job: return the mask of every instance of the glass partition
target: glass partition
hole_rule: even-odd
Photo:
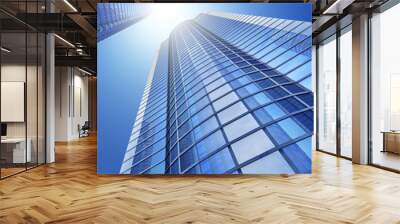
[[[4,33],[4,31],[1,35],[2,54],[1,59],[1,84],[0,88],[1,92],[1,133],[1,159],[2,163],[1,170],[2,178],[26,170],[26,162],[30,162],[31,152],[29,149],[30,143],[27,144],[26,137],[27,130],[26,121],[26,82],[27,68],[26,63],[27,57],[26,40],[26,32],[16,32]]]
[[[318,57],[318,102],[318,149],[327,152],[336,154],[336,109],[336,75],[337,77],[336,68],[336,36],[333,36],[320,44],[317,51]]]
[[[0,100],[1,141],[0,148],[0,178],[4,178],[36,166],[45,163],[45,60],[46,56],[45,51],[45,35],[32,27],[14,18],[11,14],[6,14],[0,11],[0,45],[1,49],[0,66],[0,91],[1,95]],[[43,12],[44,1],[34,1],[30,2],[24,1],[1,1],[0,7],[4,7],[9,10],[13,10],[21,15],[26,12],[30,13]]]
[[[400,3],[384,12],[373,16],[371,20],[371,36],[372,41],[371,52],[372,65],[371,80],[370,117],[371,123],[370,128],[370,135],[372,143],[371,154],[371,162],[376,165],[399,171],[400,171],[400,102],[399,98],[400,94],[400,66],[398,54],[400,51],[400,43],[399,45],[400,34],[396,28],[400,19]]]
[[[340,155],[349,158],[353,157],[352,156],[352,38],[351,25],[341,31],[340,42],[340,102]]]
[[[27,60],[27,73],[26,77],[27,79],[26,83],[27,93],[26,105],[27,121],[27,144],[28,142],[27,150],[31,152],[29,153],[30,159],[27,164],[28,169],[29,168],[37,165],[38,161],[38,143],[37,139],[38,129],[38,115],[37,110],[38,100],[37,102],[38,94],[38,90],[37,86],[38,82],[38,47],[37,49],[38,41],[38,37],[37,33],[33,32],[27,32],[27,53],[28,51]]]

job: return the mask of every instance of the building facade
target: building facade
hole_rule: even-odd
[[[99,42],[111,36],[116,33],[121,31],[125,29],[144,18],[148,12],[145,7],[141,7],[139,10],[135,10],[137,6],[133,4],[113,3],[101,3],[103,4],[98,4],[97,9],[98,13],[97,34],[97,38]]]
[[[121,173],[143,174],[208,174],[307,173],[311,173],[311,137],[313,133],[313,96],[311,80],[311,23],[307,22],[257,16],[215,12],[202,14],[177,26],[170,35],[169,39],[162,44],[155,63],[149,77],[121,168]]]

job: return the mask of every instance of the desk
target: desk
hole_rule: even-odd
[[[5,159],[7,163],[12,163],[16,164],[21,163],[31,162],[31,140],[29,137],[25,143],[25,138],[7,138],[5,139],[1,139],[2,151],[2,155],[3,159]],[[25,148],[26,142],[28,143],[25,152]]]
[[[387,132],[382,132],[383,134],[383,152],[390,152],[398,154],[400,154],[400,133],[399,131],[393,132],[395,131],[385,131]]]

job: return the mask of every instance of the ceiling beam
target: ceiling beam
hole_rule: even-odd
[[[72,20],[79,26],[83,29],[82,30],[91,38],[87,38],[87,40],[86,40],[91,46],[95,46],[96,44],[96,40],[97,36],[96,35],[97,31],[96,28],[91,25],[87,20],[87,19],[80,14],[75,14],[68,14],[67,16]]]
[[[58,66],[78,66],[91,68],[92,70],[96,70],[97,61],[96,63],[96,57],[88,56],[55,56],[55,65]]]

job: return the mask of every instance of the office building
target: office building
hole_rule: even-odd
[[[100,175],[96,173],[97,144],[104,140],[97,137],[97,96],[98,92],[97,42],[104,31],[102,43],[125,33],[133,22],[136,26],[147,19],[135,12],[135,7],[120,5],[118,17],[112,25],[105,25],[97,15],[97,3],[123,2],[110,0],[37,0],[33,1],[1,0],[0,5],[0,113],[1,132],[0,157],[0,223],[281,223],[398,223],[400,219],[400,183],[399,120],[400,70],[397,53],[400,49],[400,34],[397,29],[400,18],[400,5],[398,0],[299,0],[293,1],[271,0],[267,2],[310,2],[313,11],[312,24],[257,15],[207,11],[176,27],[161,45],[147,78],[139,108],[139,113],[131,114],[131,130],[125,137],[125,158],[117,168],[123,175]],[[256,174],[260,171],[298,173],[298,175],[190,175],[218,173]],[[241,155],[241,148],[249,144],[254,146],[251,154]],[[118,132],[119,126],[110,119],[112,132]],[[312,144],[312,152],[303,151],[303,146]],[[270,129],[279,130],[280,136],[271,135]],[[257,165],[259,161],[268,161],[269,167]],[[301,72],[310,66],[313,74]],[[306,48],[308,41],[312,41],[312,49]],[[109,73],[117,80],[119,73]],[[312,157],[312,167],[305,165]],[[172,175],[145,175],[150,173]],[[107,10],[116,11],[111,5]],[[292,160],[291,155],[301,159]],[[186,174],[178,177],[171,174]]]
[[[99,4],[97,10],[99,11],[99,15],[103,15],[105,17],[99,17],[97,21],[98,21],[97,27],[98,35],[98,40],[100,41],[107,38],[112,35],[120,31],[129,27],[144,18],[148,13],[148,11],[142,9],[136,10],[136,6],[132,4],[115,3],[113,4]]]
[[[311,23],[267,17],[220,13],[209,14],[201,14],[195,19],[178,26],[161,46],[154,70],[149,76],[148,91],[145,92],[121,169],[121,173],[167,173],[171,174],[254,173],[311,173],[311,138],[313,131],[313,98],[311,80]],[[253,148],[249,153],[246,149]]]

